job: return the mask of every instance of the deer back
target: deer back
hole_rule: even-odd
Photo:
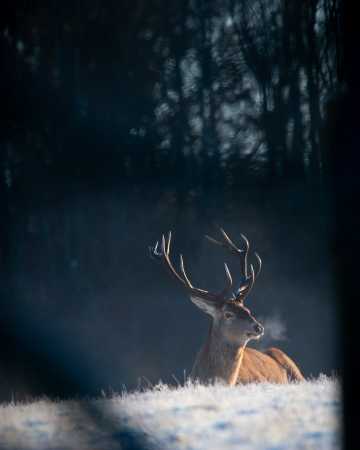
[[[290,381],[301,381],[304,379],[299,369],[293,361],[283,352],[276,348],[270,348],[264,352],[248,347],[245,348],[241,366],[239,370],[237,383],[263,382],[265,381],[273,383],[287,383]]]

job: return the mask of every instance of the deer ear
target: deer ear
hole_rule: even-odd
[[[218,310],[218,306],[213,302],[199,297],[194,296],[190,296],[191,301],[199,308],[214,318],[215,318],[216,315]]]

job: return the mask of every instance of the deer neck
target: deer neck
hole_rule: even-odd
[[[230,385],[236,384],[243,357],[243,355],[246,343],[240,346],[232,344],[224,340],[214,324],[211,324],[207,340],[204,346],[200,352],[195,362],[192,372],[192,377],[206,382],[213,381],[217,379],[221,379]]]

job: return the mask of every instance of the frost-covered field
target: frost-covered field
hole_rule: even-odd
[[[43,400],[24,405],[7,405],[0,407],[0,449],[105,449],[119,448],[119,441],[125,448],[133,448],[136,436],[144,438],[148,448],[171,449],[201,449],[208,450],[245,449],[258,450],[305,449],[324,450],[341,448],[341,435],[340,431],[341,411],[340,388],[338,382],[322,376],[318,380],[288,385],[256,384],[233,387],[218,384],[209,386],[189,385],[175,389],[160,385],[148,391],[120,395],[95,400],[54,402]],[[137,429],[136,434],[125,430]]]

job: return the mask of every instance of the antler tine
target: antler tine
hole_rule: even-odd
[[[247,263],[248,254],[250,246],[249,241],[244,234],[240,234],[241,237],[245,243],[246,247],[245,250],[243,250],[245,254],[244,253],[244,258],[242,270],[243,270],[243,274],[246,280],[248,277],[248,261]]]
[[[225,244],[215,239],[208,235],[205,235],[206,240],[207,239],[211,242],[217,245],[219,245],[225,247]]]
[[[211,242],[215,244],[223,247],[237,254],[243,252],[243,250],[239,249],[232,241],[228,235],[226,233],[223,228],[219,227],[219,229],[223,237],[225,242],[223,242],[219,241],[208,235],[205,235],[205,238],[209,240]]]
[[[184,265],[184,260],[182,254],[180,254],[180,265],[181,271],[185,280],[187,284],[190,289],[194,289],[194,288],[189,278],[186,273]]]
[[[249,284],[246,285],[241,287],[240,288],[238,291],[238,295],[236,296],[236,300],[241,302],[242,304],[243,302],[252,289],[256,278],[254,268],[252,264],[250,264],[250,280]]]
[[[165,236],[163,233],[161,240],[161,244],[162,254],[165,255],[166,251],[166,241]]]
[[[160,256],[158,250],[157,251],[158,246],[158,242],[157,240],[154,247],[150,246],[148,246],[149,254],[150,254],[150,258],[155,259],[155,257],[159,257]]]
[[[224,265],[226,276],[228,281],[229,287],[230,289],[232,286],[233,282],[232,278],[231,273],[226,263],[224,263]]]
[[[220,227],[220,231],[223,236],[225,241],[232,250],[236,253],[240,253],[241,251],[232,241],[225,231],[224,230],[224,229]]]
[[[162,256],[171,272],[181,283],[186,285],[185,279],[184,281],[177,272],[172,263],[170,259],[170,253],[171,235],[171,231],[170,231],[168,236],[168,240],[166,243],[166,240],[165,235],[162,235],[162,253],[158,256]]]
[[[255,280],[255,273],[254,268],[252,264],[250,264],[250,273],[251,273],[250,277],[250,281],[249,288],[246,293],[247,296],[248,294],[251,290],[254,284]]]
[[[231,273],[226,263],[224,263],[225,272],[227,283],[227,284],[223,290],[218,294],[221,297],[226,297],[229,292],[230,294],[233,285],[233,281],[232,278]]]
[[[167,250],[167,253],[169,256],[170,252],[170,247],[172,235],[171,229],[168,234]]]
[[[248,251],[250,246],[249,241],[245,235],[241,233],[240,234],[240,235],[245,242],[246,246],[246,250],[244,251]]]
[[[255,274],[255,279],[257,278],[261,271],[262,265],[262,261],[259,255],[255,252],[254,253],[254,254],[258,262],[258,268]]]

